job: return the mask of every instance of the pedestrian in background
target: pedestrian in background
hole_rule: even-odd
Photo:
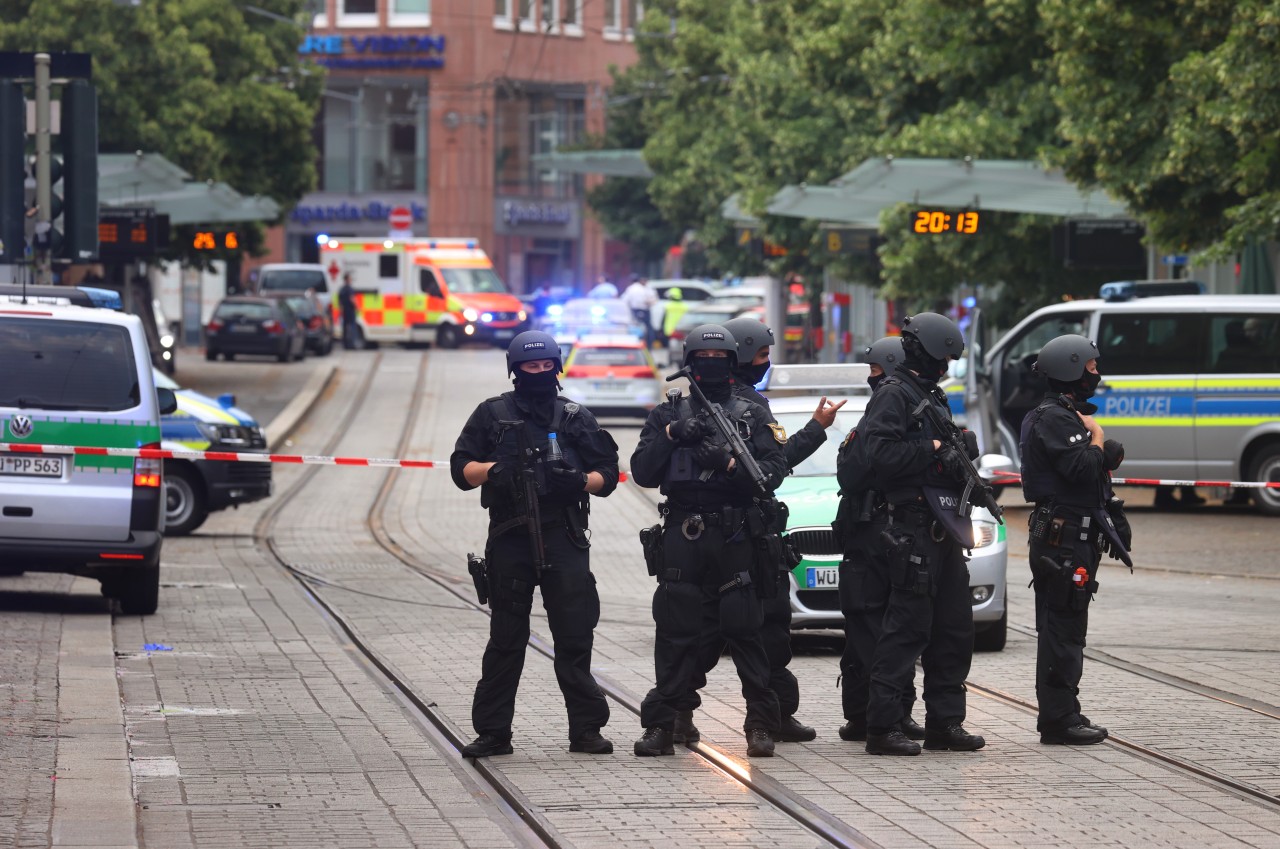
[[[355,349],[359,331],[357,320],[356,294],[352,282],[352,273],[348,271],[343,274],[343,281],[338,291],[338,300],[341,314],[343,347],[348,350]]]
[[[622,294],[622,298],[631,312],[635,321],[644,328],[644,336],[647,348],[652,348],[653,340],[652,307],[658,300],[657,294],[648,284],[647,279],[632,273],[630,283]]]
[[[614,746],[599,733],[609,719],[609,707],[591,671],[594,629],[599,622],[600,604],[594,576],[590,572],[587,520],[589,495],[609,496],[619,479],[617,445],[587,409],[558,395],[561,354],[555,338],[541,331],[526,331],[515,336],[507,351],[507,372],[514,377],[514,389],[481,403],[467,421],[450,459],[453,480],[462,491],[481,487],[481,504],[491,512],[484,575],[491,612],[490,632],[472,705],[472,722],[479,737],[461,750],[465,757],[511,754],[515,700],[530,635],[530,618],[535,586],[540,586],[554,647],[554,670],[567,707],[569,751],[596,755],[611,754]],[[537,480],[536,506],[522,503],[520,484],[526,470]],[[542,552],[528,524],[540,518]],[[521,451],[522,443],[537,453],[533,457]]]
[[[1037,728],[1043,744],[1084,745],[1102,742],[1109,732],[1083,716],[1078,698],[1090,603],[1097,586],[1097,572],[1103,548],[1119,559],[1127,558],[1132,534],[1120,500],[1111,492],[1110,474],[1123,460],[1123,445],[1107,438],[1093,416],[1098,408],[1089,402],[1101,380],[1097,367],[1100,355],[1094,342],[1080,335],[1062,335],[1045,344],[1038,355],[1034,370],[1046,378],[1049,388],[1041,403],[1024,418],[1020,432],[1021,480],[1025,501],[1036,503],[1029,522],[1029,557],[1034,586],[1037,635],[1036,689],[1038,702]]]

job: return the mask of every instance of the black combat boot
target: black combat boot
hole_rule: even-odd
[[[595,755],[613,754],[613,745],[611,741],[601,735],[598,730],[589,730],[570,743],[569,751],[585,753]]]
[[[778,742],[807,742],[816,739],[816,730],[799,722],[792,716],[782,718],[780,730],[773,738]]]
[[[838,731],[840,739],[847,742],[862,741],[866,741],[867,737],[867,730],[865,717],[847,721]]]
[[[634,752],[636,756],[661,756],[674,754],[672,731],[655,726],[645,730],[641,738],[634,743]]]
[[[1099,743],[1106,739],[1108,735],[1106,729],[1090,726],[1083,723],[1057,730],[1045,730],[1041,732],[1041,743],[1052,745],[1087,745]]]
[[[1081,713],[1080,718],[1080,724],[1099,731],[1106,732],[1107,729],[1094,723]]]
[[[463,747],[461,752],[464,757],[476,758],[500,755],[509,755],[513,753],[510,737],[501,737],[486,733],[479,736],[471,743]]]
[[[895,729],[885,734],[874,734],[868,733],[865,750],[870,754],[881,755],[914,756],[920,754],[921,748],[919,744],[908,739],[901,730]]]
[[[926,730],[920,725],[908,714],[900,723],[900,728],[906,737],[911,740],[918,741],[926,739]]]
[[[960,723],[953,723],[942,729],[926,728],[924,743],[924,748],[930,750],[957,751],[975,751],[985,747],[985,740],[981,736],[969,734]]]
[[[745,734],[747,742],[747,753],[749,757],[770,757],[774,755],[775,748],[774,741],[768,731],[759,728],[747,730]]]
[[[693,722],[693,710],[677,712],[672,735],[673,742],[692,744],[699,742],[701,734]]]

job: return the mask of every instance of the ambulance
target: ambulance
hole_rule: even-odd
[[[527,326],[528,316],[524,304],[514,296],[495,272],[491,261],[474,238],[450,238],[399,240],[334,238],[321,245],[321,263],[330,277],[335,331],[340,331],[342,320],[337,294],[345,274],[350,272],[356,293],[358,348],[367,343],[427,343],[443,348],[454,348],[466,341],[482,341],[502,347]]]

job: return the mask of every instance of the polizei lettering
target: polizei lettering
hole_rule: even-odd
[[[1110,396],[1104,398],[1102,416],[1147,417],[1159,417],[1172,415],[1172,398],[1168,396],[1130,395]]]

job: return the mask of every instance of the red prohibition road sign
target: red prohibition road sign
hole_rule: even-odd
[[[411,209],[401,206],[392,209],[389,214],[388,219],[389,224],[392,230],[409,230],[412,228],[413,220]]]

